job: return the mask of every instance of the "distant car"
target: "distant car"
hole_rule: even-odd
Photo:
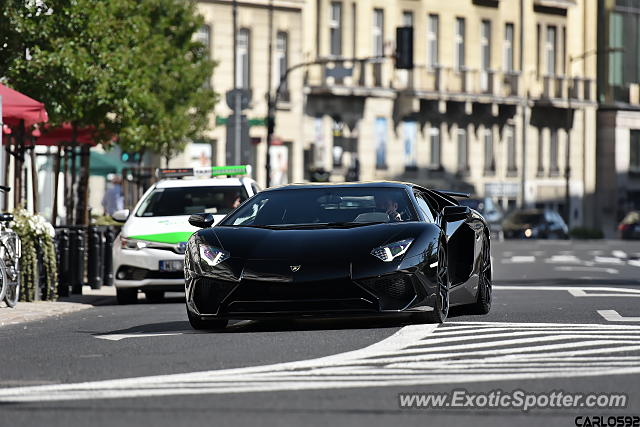
[[[499,204],[495,203],[491,197],[487,197],[483,198],[475,198],[463,199],[458,202],[462,205],[467,206],[479,212],[485,219],[489,226],[492,236],[499,236],[502,231],[502,222],[504,218],[504,212]]]
[[[441,323],[447,316],[450,306],[460,306],[470,314],[487,314],[491,304],[491,272],[490,239],[486,223],[479,213],[459,204],[453,197],[467,197],[458,193],[436,191],[410,184],[389,182],[291,185],[265,190],[250,199],[212,228],[213,219],[210,214],[192,215],[188,222],[202,228],[189,239],[185,256],[187,315],[194,329],[212,329],[225,327],[229,319],[251,319],[269,317],[341,316],[410,314],[416,322]]]
[[[621,239],[640,239],[640,211],[630,211],[624,218],[620,223],[618,227],[619,234]]]
[[[216,223],[244,201],[259,191],[254,180],[243,176],[190,179],[197,175],[208,177],[246,174],[245,166],[228,166],[191,169],[159,169],[161,179],[145,193],[132,211],[126,210],[114,212],[113,218],[124,223],[113,249],[114,273],[118,304],[136,303],[138,291],[143,291],[149,301],[156,301],[163,298],[165,291],[184,291],[183,259],[189,236],[198,229],[188,224],[189,215],[198,212],[208,212]]]
[[[504,237],[508,239],[569,239],[568,228],[561,216],[557,212],[547,209],[526,209],[524,210],[516,210],[507,215],[502,223]]]

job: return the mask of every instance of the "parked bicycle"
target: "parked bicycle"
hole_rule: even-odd
[[[13,215],[8,213],[0,213],[0,301],[4,300],[8,307],[13,307],[18,303],[20,288],[20,274],[19,261],[21,254],[21,247],[20,240],[17,234],[10,228],[9,224],[13,219]],[[0,186],[0,192],[6,192],[10,191],[10,187]]]

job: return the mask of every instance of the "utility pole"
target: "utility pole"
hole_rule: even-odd
[[[241,94],[239,90],[238,68],[237,45],[238,28],[237,27],[237,14],[238,10],[237,0],[232,0],[233,42],[233,64],[234,98],[234,159],[234,163],[238,166],[241,162]]]
[[[272,77],[273,68],[272,64],[273,58],[273,0],[269,0],[269,18],[268,29],[269,33],[268,38],[268,71],[267,94],[267,120],[266,161],[266,187],[270,187],[270,178],[271,168],[270,164],[271,160],[270,155],[270,148],[272,143],[273,133],[274,131],[273,126],[274,120],[273,116],[275,107],[272,103],[272,85],[273,75]]]

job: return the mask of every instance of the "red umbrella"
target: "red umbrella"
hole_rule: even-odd
[[[48,121],[48,116],[44,104],[37,101],[19,92],[0,84],[0,95],[2,98],[2,118],[4,123],[14,126],[19,124],[20,120],[24,120],[26,126],[30,126],[34,124]]]
[[[69,123],[64,123],[61,127],[51,128],[48,125],[41,129],[41,135],[36,138],[36,145],[56,146],[64,142],[71,142],[73,134],[72,125]],[[94,138],[94,128],[90,127],[77,129],[76,140],[77,144],[87,144],[96,145]]]

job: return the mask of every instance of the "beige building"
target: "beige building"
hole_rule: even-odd
[[[597,0],[365,0],[273,0],[273,27],[272,90],[283,69],[304,62],[321,62],[295,70],[289,76],[283,102],[278,105],[272,160],[272,184],[314,179],[314,170],[330,171],[332,180],[357,179],[402,179],[437,187],[470,191],[479,197],[491,196],[506,208],[518,206],[552,207],[569,216],[571,226],[594,224],[593,206],[596,181],[596,72],[597,24]],[[266,98],[268,83],[269,0],[238,1],[238,81],[253,93],[249,108],[244,111],[250,123],[251,159],[259,183],[266,183]],[[233,147],[227,147],[227,119],[231,113],[224,96],[233,86],[232,6],[230,0],[201,0],[198,6],[208,25],[199,33],[217,64],[211,84],[222,97],[212,118],[207,140],[194,143],[172,166],[196,165],[204,163],[225,164]],[[415,70],[395,70],[393,58],[397,26],[413,26]]]
[[[587,196],[595,190],[596,61],[594,56],[577,57],[596,48],[596,0],[451,0],[444,2],[421,0],[319,0],[306,2],[304,56],[315,59],[385,57],[389,59],[330,63],[309,67],[305,75],[305,111],[304,144],[314,165],[334,170],[333,179],[342,179],[358,163],[360,179],[394,178],[415,181],[438,187],[469,190],[478,196],[493,196],[505,206],[549,206],[564,213],[568,186],[571,226],[592,222]],[[394,70],[393,59],[396,26],[414,26],[415,71]],[[567,180],[567,152],[570,166]]]
[[[288,66],[303,62],[303,16],[304,0],[250,0],[237,2],[237,64],[236,68],[238,87],[249,90],[252,95],[247,109],[243,111],[249,126],[249,161],[254,167],[253,175],[263,186],[266,181],[266,134],[267,96],[269,84],[269,26],[270,2],[272,6],[272,43],[273,49],[271,86],[274,91],[280,75]],[[227,147],[227,129],[232,110],[227,104],[226,93],[234,88],[233,13],[231,0],[199,0],[198,10],[205,19],[205,25],[197,35],[208,48],[212,59],[217,62],[211,84],[220,97],[214,112],[211,116],[211,127],[204,140],[191,143],[180,157],[171,160],[171,166],[203,166],[233,163],[234,147]],[[278,105],[274,144],[271,150],[272,181],[276,184],[303,180],[302,122],[304,93],[302,73],[291,75]]]

